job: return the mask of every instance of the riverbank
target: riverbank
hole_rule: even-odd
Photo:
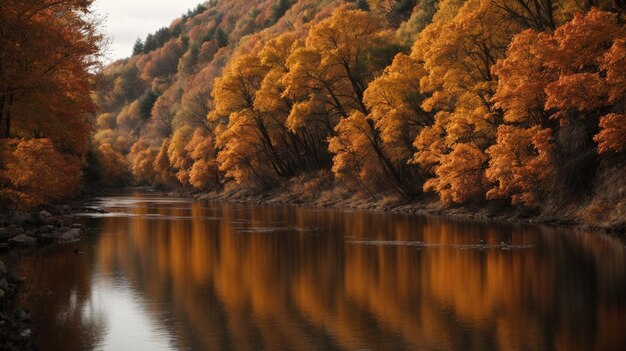
[[[565,206],[561,204],[550,204],[541,209],[531,209],[519,206],[513,206],[504,200],[500,201],[478,202],[462,205],[451,205],[442,203],[435,195],[426,193],[411,199],[402,198],[395,193],[373,194],[366,194],[338,187],[329,181],[321,181],[317,178],[309,177],[300,177],[292,180],[283,186],[269,190],[241,190],[234,187],[227,187],[221,191],[205,192],[190,192],[186,190],[180,190],[168,193],[174,196],[194,197],[199,199],[242,202],[288,204],[330,208],[354,209],[455,217],[477,220],[490,220],[532,224],[541,224],[573,227],[615,235],[626,235],[626,216],[615,215],[607,216],[602,213],[590,213],[588,203],[575,203]],[[625,205],[620,203],[621,208]]]
[[[18,211],[0,214],[0,255],[7,257],[9,253],[15,250],[27,250],[48,245],[73,243],[80,240],[82,234],[85,229],[75,213],[82,212],[101,212],[105,210],[83,206],[82,200],[76,200],[75,205],[64,204],[43,206],[31,211]],[[6,261],[0,261],[0,350],[37,350],[33,337],[36,332],[31,324],[33,319],[29,311],[17,305],[15,299],[20,290],[20,285],[28,277],[19,277],[13,268],[14,262]]]

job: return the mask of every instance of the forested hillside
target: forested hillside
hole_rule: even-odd
[[[105,67],[95,99],[99,109],[95,122],[88,180],[110,185],[135,183],[163,187],[185,187],[202,191],[247,191],[251,193],[279,189],[303,201],[339,198],[344,200],[414,202],[436,199],[445,206],[494,204],[537,214],[545,213],[614,228],[623,227],[626,216],[626,13],[626,3],[618,0],[414,0],[322,1],[304,0],[208,1],[135,45],[133,56]]]

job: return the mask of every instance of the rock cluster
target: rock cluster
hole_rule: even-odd
[[[76,223],[76,219],[72,214],[72,207],[68,205],[56,206],[53,211],[43,210],[34,213],[17,211],[10,215],[0,215],[0,249],[19,246],[32,246],[39,243],[62,242],[71,242],[79,240],[83,229],[81,223]]]
[[[0,350],[28,350],[34,348],[32,337],[32,330],[30,326],[31,318],[29,311],[22,308],[13,308],[10,300],[14,297],[17,292],[18,285],[21,283],[22,279],[17,277],[8,271],[3,261],[0,261]]]
[[[84,228],[73,214],[77,212],[89,212],[106,213],[106,211],[91,207],[81,208],[74,208],[68,204],[60,206],[48,206],[44,209],[28,212],[15,211],[9,214],[0,214],[0,251],[23,247],[29,247],[51,243],[65,243],[79,241]],[[22,279],[11,274],[7,269],[4,263],[0,260],[0,350],[32,350],[36,349],[33,341],[30,312],[25,309],[14,306],[12,299],[17,293],[17,289]]]

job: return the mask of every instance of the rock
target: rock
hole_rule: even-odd
[[[44,244],[51,243],[55,241],[56,241],[60,234],[55,232],[51,232],[53,233],[48,233],[42,234],[37,237],[37,241]]]
[[[54,226],[50,225],[45,225],[38,228],[38,233],[42,233],[41,234],[45,233],[49,233],[53,231],[54,231]]]
[[[20,226],[13,224],[9,226],[4,228],[0,228],[0,238],[10,238],[20,234],[24,234],[24,228]]]
[[[71,213],[72,211],[72,206],[71,206],[67,204],[63,205],[62,207],[65,213]]]
[[[0,288],[0,299],[4,298],[6,295],[5,291],[3,291],[5,290]]]
[[[69,227],[64,226],[60,227],[56,230],[60,233],[63,233],[68,231],[72,228]]]
[[[45,233],[40,235],[39,238],[48,239],[57,239],[61,234],[61,233],[57,231],[53,231],[55,232]]]
[[[32,222],[32,216],[30,213],[24,212],[16,211],[11,219],[11,222],[15,224],[22,225],[26,223]]]
[[[82,228],[82,224],[78,223],[75,223],[71,225],[71,228]]]
[[[9,241],[15,244],[22,245],[33,245],[36,243],[36,239],[24,234],[20,234],[9,240]]]
[[[57,217],[49,217],[42,221],[42,222],[47,225],[58,226],[56,227],[62,226],[64,225],[64,221],[61,219]]]
[[[7,278],[4,278],[0,279],[0,288],[6,291],[7,290],[9,289],[9,285],[7,280],[5,279]]]
[[[73,228],[71,229],[70,229],[69,233],[75,237],[75,238],[79,238],[81,235],[81,229],[79,228]]]
[[[0,261],[0,275],[4,275],[8,272],[7,271],[6,267],[3,261]]]
[[[22,308],[17,308],[14,313],[16,318],[19,320],[24,321],[30,321],[31,319],[30,313],[26,310]]]
[[[23,330],[20,334],[21,337],[26,338],[30,337],[32,333],[30,329],[27,329]]]
[[[66,232],[58,236],[57,240],[61,242],[69,242],[77,240],[77,236],[76,238],[71,232]]]
[[[52,213],[51,215],[48,211],[43,210],[39,212],[39,217],[38,215],[39,220],[44,221],[49,218],[52,217]]]

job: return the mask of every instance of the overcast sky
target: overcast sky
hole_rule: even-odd
[[[132,52],[132,46],[138,37],[145,39],[146,35],[153,32],[162,27],[169,26],[172,20],[179,17],[189,9],[195,8],[203,0],[96,0],[94,4],[94,10],[102,16],[106,16],[105,23],[105,31],[110,39],[111,43],[107,57],[114,60],[130,56]]]

